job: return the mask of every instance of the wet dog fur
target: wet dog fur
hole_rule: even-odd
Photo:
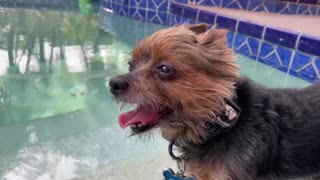
[[[150,109],[159,113],[159,122],[142,128],[132,128],[133,134],[142,134],[154,128],[160,128],[163,137],[169,141],[175,140],[187,163],[188,172],[196,175],[201,180],[242,180],[273,179],[287,179],[315,175],[320,172],[320,85],[316,84],[302,89],[269,89],[259,85],[248,79],[240,76],[238,66],[235,62],[232,50],[226,44],[226,30],[209,29],[204,23],[196,25],[182,25],[161,30],[146,38],[136,44],[129,62],[131,72],[115,77],[110,81],[111,91],[116,100]],[[206,124],[216,121],[212,117],[224,110],[226,97],[228,99],[237,98],[236,104],[243,110],[237,124],[229,132],[216,137],[210,137]]]

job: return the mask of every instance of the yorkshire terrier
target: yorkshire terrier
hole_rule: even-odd
[[[119,123],[122,128],[131,127],[132,134],[141,134],[159,127],[163,137],[178,147],[187,166],[187,172],[193,174],[200,180],[261,180],[303,178],[317,175],[320,171],[320,84],[316,84],[300,89],[268,89],[240,75],[238,66],[235,61],[233,52],[226,43],[226,37],[227,31],[213,28],[209,29],[206,24],[198,24],[194,25],[182,25],[161,30],[144,39],[136,44],[129,61],[129,73],[112,78],[109,82],[111,92],[116,100],[138,106],[133,110],[119,115]]]

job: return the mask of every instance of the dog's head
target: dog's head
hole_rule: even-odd
[[[135,110],[120,115],[119,120],[121,128],[131,127],[134,134],[145,132],[154,127],[160,126],[168,138],[175,138],[187,128],[196,128],[203,120],[210,119],[224,107],[224,98],[231,98],[234,84],[239,75],[238,72],[238,67],[235,63],[232,50],[227,46],[225,37],[227,32],[224,30],[208,29],[207,24],[198,24],[196,25],[183,25],[162,30],[155,33],[136,44],[129,62],[129,73],[115,77],[109,81],[111,92],[117,101],[132,104],[137,106]]]

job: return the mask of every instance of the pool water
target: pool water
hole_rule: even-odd
[[[120,129],[117,124],[117,116],[120,112],[118,105],[114,102],[109,94],[106,84],[110,77],[127,71],[126,61],[135,41],[165,27],[133,20],[104,11],[87,13],[46,10],[0,8],[0,159],[0,178],[11,180],[22,180],[69,179],[82,177],[88,175],[95,176],[96,172],[104,171],[104,177],[108,179],[132,179],[133,174],[138,179],[156,179],[149,176],[156,173],[150,171],[155,170],[159,180],[162,167],[161,161],[156,161],[161,157],[168,158],[165,152],[167,143],[156,134],[151,141],[145,142],[135,138],[127,138],[128,132]],[[268,87],[305,87],[309,83],[247,58],[237,55],[242,74]],[[132,167],[125,166],[130,162]]]

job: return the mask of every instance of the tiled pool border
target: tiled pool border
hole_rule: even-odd
[[[283,14],[307,15],[320,15],[320,5],[318,4],[318,0],[298,0],[298,2],[294,0],[278,1],[280,0],[175,0],[175,2],[180,3],[185,3],[201,5],[220,7],[227,8],[237,9],[249,11],[260,12],[268,12]],[[316,3],[306,3],[308,2],[312,2],[317,1]]]
[[[150,0],[152,1],[142,0],[138,2],[134,0],[123,0],[119,1],[111,0],[101,0],[100,2],[103,7],[112,10],[118,14],[140,20],[172,26],[183,23],[191,23],[204,22],[211,25],[216,24],[221,28],[226,28],[230,30],[228,37],[228,43],[237,53],[241,54],[290,74],[310,82],[314,82],[320,80],[320,37],[316,37],[310,35],[268,26],[251,22],[220,14],[190,7],[184,4],[165,1]]]

